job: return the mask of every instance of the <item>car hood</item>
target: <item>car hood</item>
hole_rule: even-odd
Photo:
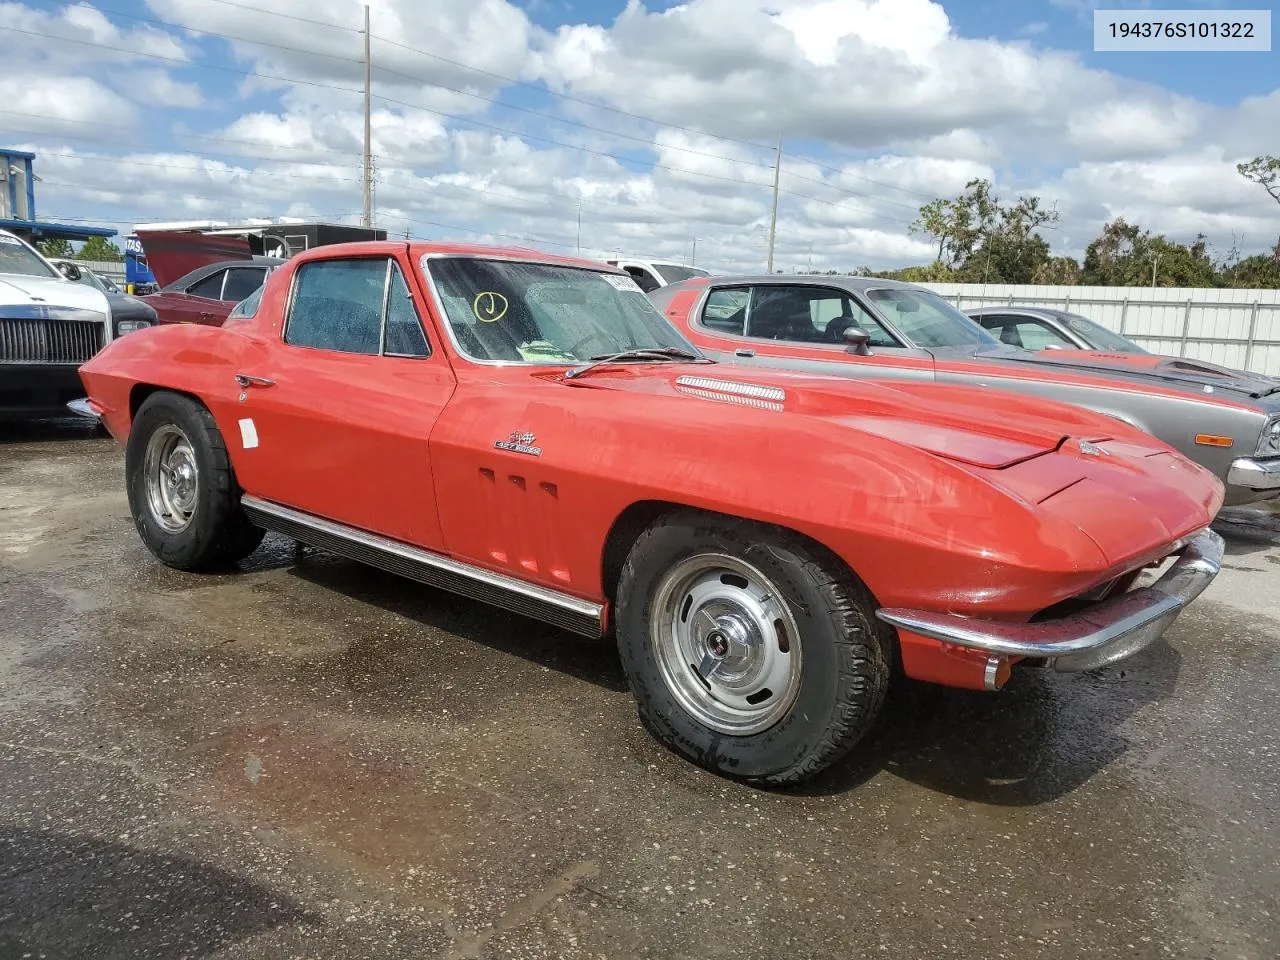
[[[89,286],[60,279],[33,277],[9,274],[0,274],[0,308],[26,308],[25,313],[34,310],[38,312],[43,308],[69,308],[79,310],[89,310],[105,315],[110,312],[106,296],[101,292]]]
[[[154,308],[142,299],[128,294],[108,294],[107,298],[111,308],[112,316],[116,318],[139,319],[149,319],[153,322],[157,319],[157,314]]]
[[[1165,444],[1118,421],[1074,406],[1022,395],[1015,404],[983,388],[925,382],[862,381],[725,365],[681,365],[679,371],[629,368],[564,382],[577,386],[681,396],[750,408],[748,429],[770,434],[769,415],[793,419],[795,443],[830,441],[833,450],[847,450],[854,432],[934,456],[973,476],[1045,518],[1069,524],[1091,541],[1105,564],[1121,568],[1145,562],[1177,540],[1208,524],[1222,503],[1222,485],[1212,474],[1181,456]],[[892,457],[888,447],[862,443],[867,456]],[[827,429],[849,429],[845,436],[827,433]]]
[[[1058,350],[1032,351],[1012,349],[981,352],[977,355],[987,358],[1040,366],[1050,370],[1054,369],[1097,373],[1136,382],[1157,383],[1198,393],[1222,391],[1239,396],[1256,399],[1280,392],[1280,381],[1267,376],[1228,368],[1196,359],[1167,357],[1157,355],[1075,350]]]

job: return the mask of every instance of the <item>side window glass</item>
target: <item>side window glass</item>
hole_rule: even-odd
[[[256,314],[264,289],[264,285],[258,287],[255,291],[235,305],[228,316],[228,320],[253,318]]]
[[[750,292],[748,288],[713,290],[708,296],[702,312],[702,324],[709,329],[720,332],[740,335],[744,333]]]
[[[220,299],[236,302],[241,301],[263,284],[265,277],[265,270],[258,268],[232,268],[227,271],[227,279]]]
[[[220,300],[222,295],[222,286],[227,270],[218,271],[195,284],[187,290],[188,294],[212,300]]]
[[[404,278],[397,264],[393,261],[390,268],[390,282],[386,310],[386,324],[384,354],[405,357],[428,357],[430,352],[420,320]]]
[[[1022,319],[1016,325],[1016,329],[1021,342],[1020,345],[1029,350],[1038,350],[1048,346],[1071,347],[1069,341],[1046,325],[1034,320]]]
[[[299,267],[285,333],[285,341],[290,344],[340,352],[371,355],[378,355],[387,269],[386,258],[316,261]]]
[[[648,293],[658,288],[662,285],[646,271],[642,268],[636,267],[628,267],[624,269],[636,282],[643,292]]]

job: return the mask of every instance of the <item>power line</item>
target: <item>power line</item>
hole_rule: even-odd
[[[640,143],[653,148],[655,142],[650,138],[606,128],[516,104],[399,70],[374,62],[373,69],[378,72],[440,89],[514,111],[545,119],[557,123]],[[364,67],[364,59],[275,43],[270,41],[205,30],[199,30],[203,35],[229,41],[249,44],[301,55],[337,61]],[[727,162],[773,169],[771,164],[746,159],[730,157],[687,147],[665,145],[664,149]],[[101,12],[119,17],[181,30],[195,29],[186,25],[165,20],[137,15],[100,7]],[[434,56],[421,51],[421,56]],[[652,120],[654,124],[663,125],[660,121]],[[393,42],[375,38],[401,47]]]
[[[773,150],[772,146],[748,140],[707,133],[699,129],[662,121],[590,99],[552,90],[546,86],[491,71],[410,46],[395,40],[373,34],[371,39],[432,59],[509,84],[529,88],[551,96],[625,117],[721,141],[750,147],[760,150]],[[263,14],[345,31],[359,33],[358,28],[297,16],[229,0],[210,0],[219,4],[250,12]],[[186,27],[195,31],[199,28]]]

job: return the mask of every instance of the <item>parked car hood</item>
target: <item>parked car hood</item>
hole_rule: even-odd
[[[1280,381],[1267,376],[1228,368],[1196,359],[1166,357],[1158,355],[1076,350],[1044,350],[1035,352],[1015,349],[983,352],[980,356],[1061,369],[1072,369],[1121,376],[1132,381],[1158,382],[1166,385],[1181,386],[1198,393],[1223,391],[1256,399],[1280,392]]]
[[[109,313],[109,305],[106,297],[101,291],[86,285],[56,278],[45,278],[13,274],[0,274],[0,305],[12,307],[56,307],[89,310],[105,315]]]
[[[157,318],[157,313],[153,307],[142,299],[128,294],[108,294],[107,298],[111,308],[112,316],[118,319],[147,319],[154,323]]]
[[[583,387],[666,395],[738,405],[792,420],[789,432],[799,442],[828,442],[836,459],[851,441],[852,432],[918,451],[951,464],[1021,502],[1041,516],[1066,522],[1090,538],[1108,564],[1125,564],[1207,525],[1221,505],[1223,486],[1212,474],[1181,456],[1163,442],[1116,420],[1078,407],[1027,396],[1010,406],[983,388],[924,382],[861,381],[718,364],[661,372],[654,368],[624,368],[565,383]],[[843,437],[825,432],[831,427],[851,430]]]

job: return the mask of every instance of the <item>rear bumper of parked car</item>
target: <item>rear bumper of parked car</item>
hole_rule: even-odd
[[[1226,501],[1229,506],[1280,496],[1280,459],[1273,458],[1269,459],[1239,458],[1231,463],[1226,477],[1227,491]]]
[[[1207,528],[1187,541],[1171,566],[1153,584],[1112,597],[1069,616],[1043,622],[1009,623],[899,608],[878,610],[877,617],[911,635],[986,655],[983,674],[985,688],[998,689],[1007,675],[1010,660],[1041,659],[1059,671],[1091,670],[1127,658],[1156,641],[1182,612],[1213,580],[1222,565],[1223,540]]]

